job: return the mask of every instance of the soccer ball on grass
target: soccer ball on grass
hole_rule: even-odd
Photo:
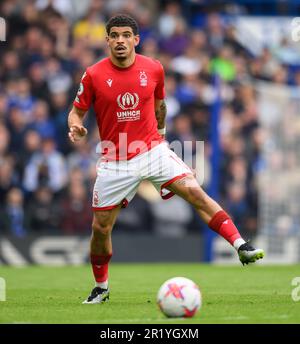
[[[167,317],[193,317],[200,308],[202,304],[202,300],[201,293],[198,286],[191,280],[183,277],[176,277],[170,279],[163,283],[158,292],[157,297],[157,302],[160,309]]]

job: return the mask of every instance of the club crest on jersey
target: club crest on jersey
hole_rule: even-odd
[[[139,97],[137,93],[132,94],[128,92],[124,93],[126,94],[119,94],[117,98],[117,102],[118,106],[124,111],[118,111],[117,114],[118,122],[129,121],[135,121],[140,119],[140,110],[135,110],[139,103]]]
[[[144,71],[140,71],[140,86],[144,86],[143,87],[147,86],[147,81],[148,83],[146,72]]]

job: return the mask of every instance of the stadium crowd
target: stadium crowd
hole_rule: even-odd
[[[233,27],[225,22],[222,16],[216,13],[204,14],[192,26],[185,12],[178,2],[99,0],[82,1],[78,0],[3,0],[0,5],[0,16],[6,19],[7,27],[7,42],[1,42],[0,63],[0,234],[6,233],[21,237],[31,232],[47,232],[71,234],[90,234],[92,212],[90,207],[92,189],[96,175],[95,166],[97,156],[95,150],[99,140],[94,114],[91,108],[86,121],[89,132],[88,138],[84,143],[72,144],[68,141],[67,116],[84,70],[106,55],[105,22],[113,14],[123,12],[131,14],[139,21],[141,42],[137,52],[159,59],[164,66],[168,113],[167,118],[167,141],[205,141],[205,168],[204,189],[209,185],[211,174],[209,155],[211,150],[211,110],[217,96],[213,83],[213,75],[217,72],[221,79],[221,89],[222,107],[219,126],[222,155],[220,170],[220,202],[232,217],[243,235],[250,238],[257,233],[257,183],[256,174],[260,167],[260,149],[264,135],[259,125],[255,92],[251,82],[252,78],[272,81],[277,84],[294,83],[300,85],[300,74],[296,73],[292,81],[285,65],[267,47],[259,57],[254,57],[236,40]],[[188,231],[199,231],[203,224],[199,223],[192,208],[178,197],[164,202],[149,183],[142,183],[138,193],[127,209],[121,212],[115,231],[145,231],[172,236],[184,235]]]

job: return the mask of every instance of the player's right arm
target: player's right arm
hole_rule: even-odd
[[[68,121],[69,131],[68,135],[71,141],[73,142],[81,140],[82,138],[86,136],[88,132],[86,128],[84,127],[83,122],[84,117],[86,113],[86,110],[82,110],[74,106],[73,106],[68,116]]]
[[[92,103],[94,95],[94,91],[91,77],[87,69],[86,72],[83,74],[75,100],[74,100],[72,109],[69,114],[68,119],[69,132],[68,135],[72,142],[78,141],[87,135],[88,131],[83,124],[83,120],[86,113],[90,107]]]

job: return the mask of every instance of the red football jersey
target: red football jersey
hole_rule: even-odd
[[[93,103],[97,119],[102,148],[102,152],[109,160],[128,160],[136,155],[152,148],[163,140],[157,129],[157,121],[155,117],[155,99],[163,99],[165,95],[164,86],[164,73],[163,68],[159,61],[146,57],[142,55],[136,54],[135,62],[127,68],[120,68],[114,65],[110,58],[106,58],[87,68],[82,78],[77,95],[73,103],[75,107],[84,110],[88,110]]]

